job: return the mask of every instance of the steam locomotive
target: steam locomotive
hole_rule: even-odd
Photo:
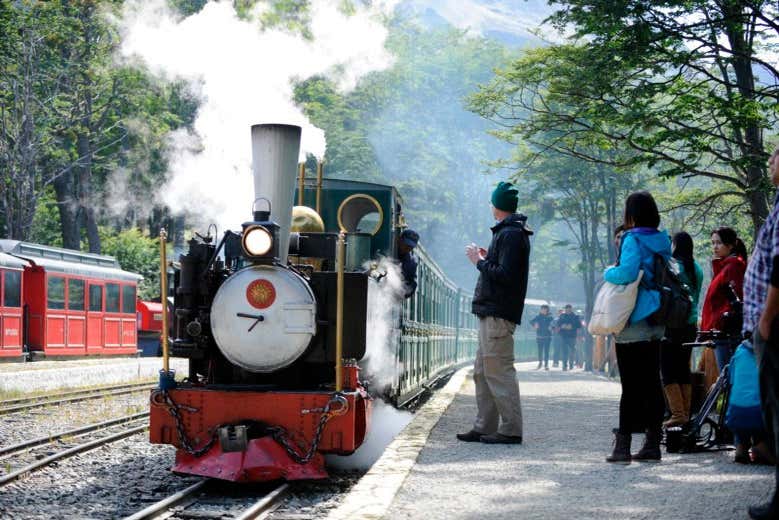
[[[363,443],[370,423],[371,399],[360,376],[360,363],[366,354],[370,295],[383,276],[365,265],[382,256],[394,257],[397,235],[404,226],[400,197],[393,187],[323,178],[319,167],[315,193],[307,188],[303,169],[297,180],[298,207],[293,208],[301,128],[294,126],[273,124],[252,126],[253,170],[256,191],[251,220],[244,223],[241,232],[226,231],[217,244],[216,237],[195,235],[174,269],[170,354],[189,358],[189,374],[179,383],[165,372],[151,398],[150,441],[178,447],[173,471],[235,481],[291,480],[325,478],[324,453],[349,455]],[[385,392],[398,404],[413,398],[434,379],[475,352],[476,337],[468,306],[471,297],[453,285],[420,247],[417,294],[391,309],[393,326],[384,341],[394,354],[393,378]],[[317,211],[303,207],[315,197]]]

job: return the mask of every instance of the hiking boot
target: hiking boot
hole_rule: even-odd
[[[649,430],[646,432],[644,444],[638,453],[632,455],[632,459],[641,462],[659,462],[661,459],[661,452],[660,448],[661,434],[660,430]]]
[[[779,520],[779,506],[775,505],[775,500],[766,503],[754,506],[750,506],[748,510],[749,517],[754,520]]]
[[[751,462],[748,449],[746,445],[742,443],[736,445],[735,449],[735,453],[734,462],[741,464],[748,464]]]
[[[488,435],[482,435],[480,439],[482,443],[491,444],[522,444],[523,436],[513,436],[505,435],[498,433]]]
[[[630,464],[631,460],[630,447],[632,438],[631,434],[622,434],[617,432],[615,433],[614,448],[612,454],[606,458],[606,461],[611,463]]]
[[[751,451],[751,461],[756,464],[770,465],[772,466],[776,465],[776,460],[770,448],[766,443],[762,441],[752,446]]]
[[[687,423],[689,418],[685,413],[684,397],[682,391],[681,386],[677,384],[669,384],[664,387],[664,391],[668,403],[668,407],[671,412],[671,417],[662,424],[666,428],[676,426],[681,426]]]
[[[480,442],[483,434],[474,430],[472,430],[466,433],[456,434],[456,438],[461,441],[466,442]]]

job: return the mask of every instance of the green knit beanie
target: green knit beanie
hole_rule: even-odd
[[[512,213],[516,211],[518,203],[518,191],[510,182],[499,182],[497,186],[492,193],[491,200],[493,206],[498,209]]]

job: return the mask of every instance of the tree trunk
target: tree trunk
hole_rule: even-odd
[[[61,222],[61,230],[64,248],[80,250],[80,227],[78,215],[78,209],[79,205],[73,194],[73,177],[72,170],[68,170],[67,172],[59,176],[53,183]]]
[[[742,141],[740,148],[748,187],[746,198],[748,202],[755,236],[768,214],[769,208],[765,190],[767,186],[766,163],[761,122],[754,119],[745,121],[741,129]],[[753,102],[755,98],[755,80],[751,59],[754,54],[754,50],[748,40],[749,36],[746,31],[749,21],[740,2],[723,2],[722,7],[725,31],[733,53],[729,60],[732,66],[739,94],[743,101]]]

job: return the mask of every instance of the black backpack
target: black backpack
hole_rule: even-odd
[[[660,306],[649,318],[651,322],[660,325],[664,325],[668,328],[675,329],[683,328],[687,325],[692,307],[692,300],[689,287],[681,281],[676,269],[671,265],[672,259],[666,260],[662,255],[654,253],[654,282],[660,294]]]

